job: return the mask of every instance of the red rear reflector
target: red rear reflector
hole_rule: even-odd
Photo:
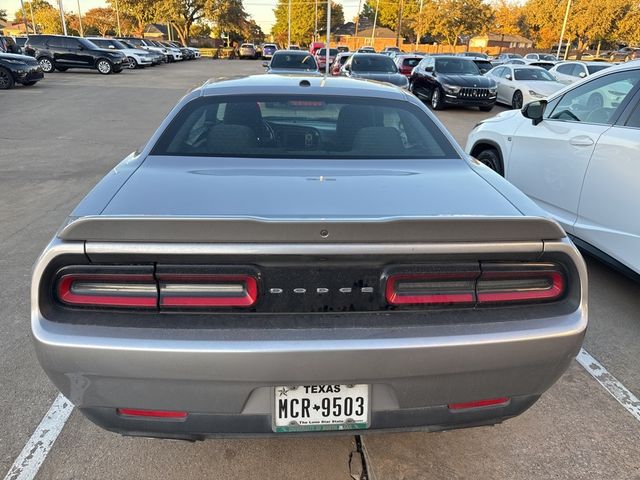
[[[257,279],[249,275],[182,275],[169,274],[160,276],[160,307],[249,307],[256,303],[258,293]]]
[[[449,404],[448,408],[452,410],[460,410],[477,408],[493,406],[502,406],[508,404],[510,400],[509,397],[501,397],[493,399],[488,399],[475,401],[460,403]]]
[[[152,410],[135,409],[123,408],[119,408],[116,410],[119,415],[141,417],[169,418],[186,418],[188,414],[182,411],[174,411]]]
[[[387,302],[393,305],[422,304],[432,305],[437,304],[450,304],[473,303],[475,299],[474,289],[477,272],[463,272],[460,273],[399,274],[393,274],[388,277],[385,292]]]
[[[56,293],[59,300],[67,305],[84,306],[130,307],[145,308],[155,308],[157,304],[157,288],[152,275],[148,274],[89,274],[72,273],[61,276],[57,283]]]

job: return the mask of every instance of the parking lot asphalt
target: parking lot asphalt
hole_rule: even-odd
[[[146,141],[181,95],[209,78],[222,79],[262,72],[260,61],[218,61],[203,59],[107,76],[86,70],[52,74],[32,88],[19,87],[0,94],[0,114],[3,120],[0,133],[0,333],[0,474],[8,471],[58,393],[38,366],[29,336],[29,293],[30,269],[37,256],[71,209],[110,168]],[[640,422],[608,393],[581,365],[576,362],[551,390],[525,414],[498,426],[437,433],[422,433],[361,435],[369,479],[480,479],[579,478],[640,479]],[[352,436],[335,437],[210,440],[196,444],[122,437],[99,429],[74,410],[36,477],[52,479],[98,478],[175,479],[226,478],[306,478],[331,479],[350,478],[349,463],[356,441]],[[640,286],[595,260],[587,259],[590,278],[590,325],[584,347],[636,397],[640,394]],[[469,109],[451,109],[437,114],[463,145],[468,131],[481,119],[503,110],[498,106],[489,114]]]

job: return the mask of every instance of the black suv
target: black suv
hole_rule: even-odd
[[[431,56],[423,59],[413,70],[410,79],[409,90],[421,99],[428,100],[433,110],[440,110],[449,105],[476,106],[483,111],[490,111],[496,102],[497,88],[495,81],[482,75],[473,59],[457,56]]]
[[[25,46],[26,53],[36,58],[45,74],[54,70],[65,71],[70,68],[81,68],[96,69],[102,74],[118,73],[128,66],[127,56],[121,52],[101,48],[84,38],[70,36],[48,35],[30,35]]]
[[[0,51],[0,89],[10,89],[17,83],[27,86],[31,86],[44,77],[42,70],[37,61],[33,58],[28,56],[8,53],[4,53]]]

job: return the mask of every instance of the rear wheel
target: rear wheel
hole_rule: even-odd
[[[13,87],[15,82],[11,73],[9,70],[0,67],[0,89],[9,89]]]
[[[514,93],[512,100],[512,108],[515,109],[521,109],[523,105],[523,97],[522,93],[518,90]]]
[[[502,164],[498,151],[494,148],[488,148],[483,150],[476,156],[477,160],[501,175],[503,175],[503,171]]]
[[[47,57],[41,57],[38,61],[42,70],[46,73],[50,73],[54,71],[55,67],[53,60]]]
[[[433,91],[431,97],[431,107],[435,110],[442,110],[444,107],[444,102],[442,90],[441,91],[440,87],[436,87]]]
[[[113,66],[111,62],[105,59],[101,59],[96,63],[96,67],[101,74],[106,75],[110,74],[113,70]]]

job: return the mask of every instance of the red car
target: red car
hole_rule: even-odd
[[[340,76],[342,67],[350,56],[353,55],[353,52],[340,52],[336,57],[331,66],[331,72],[330,70],[332,76]]]
[[[407,54],[405,55],[399,55],[395,56],[394,61],[399,70],[399,74],[400,73],[410,78],[413,68],[418,65],[423,58],[423,55],[411,54]]]
[[[338,50],[334,48],[329,49],[328,61],[326,55],[326,48],[322,48],[317,51],[315,55],[316,61],[320,70],[325,70],[327,61],[331,66],[338,54]]]

